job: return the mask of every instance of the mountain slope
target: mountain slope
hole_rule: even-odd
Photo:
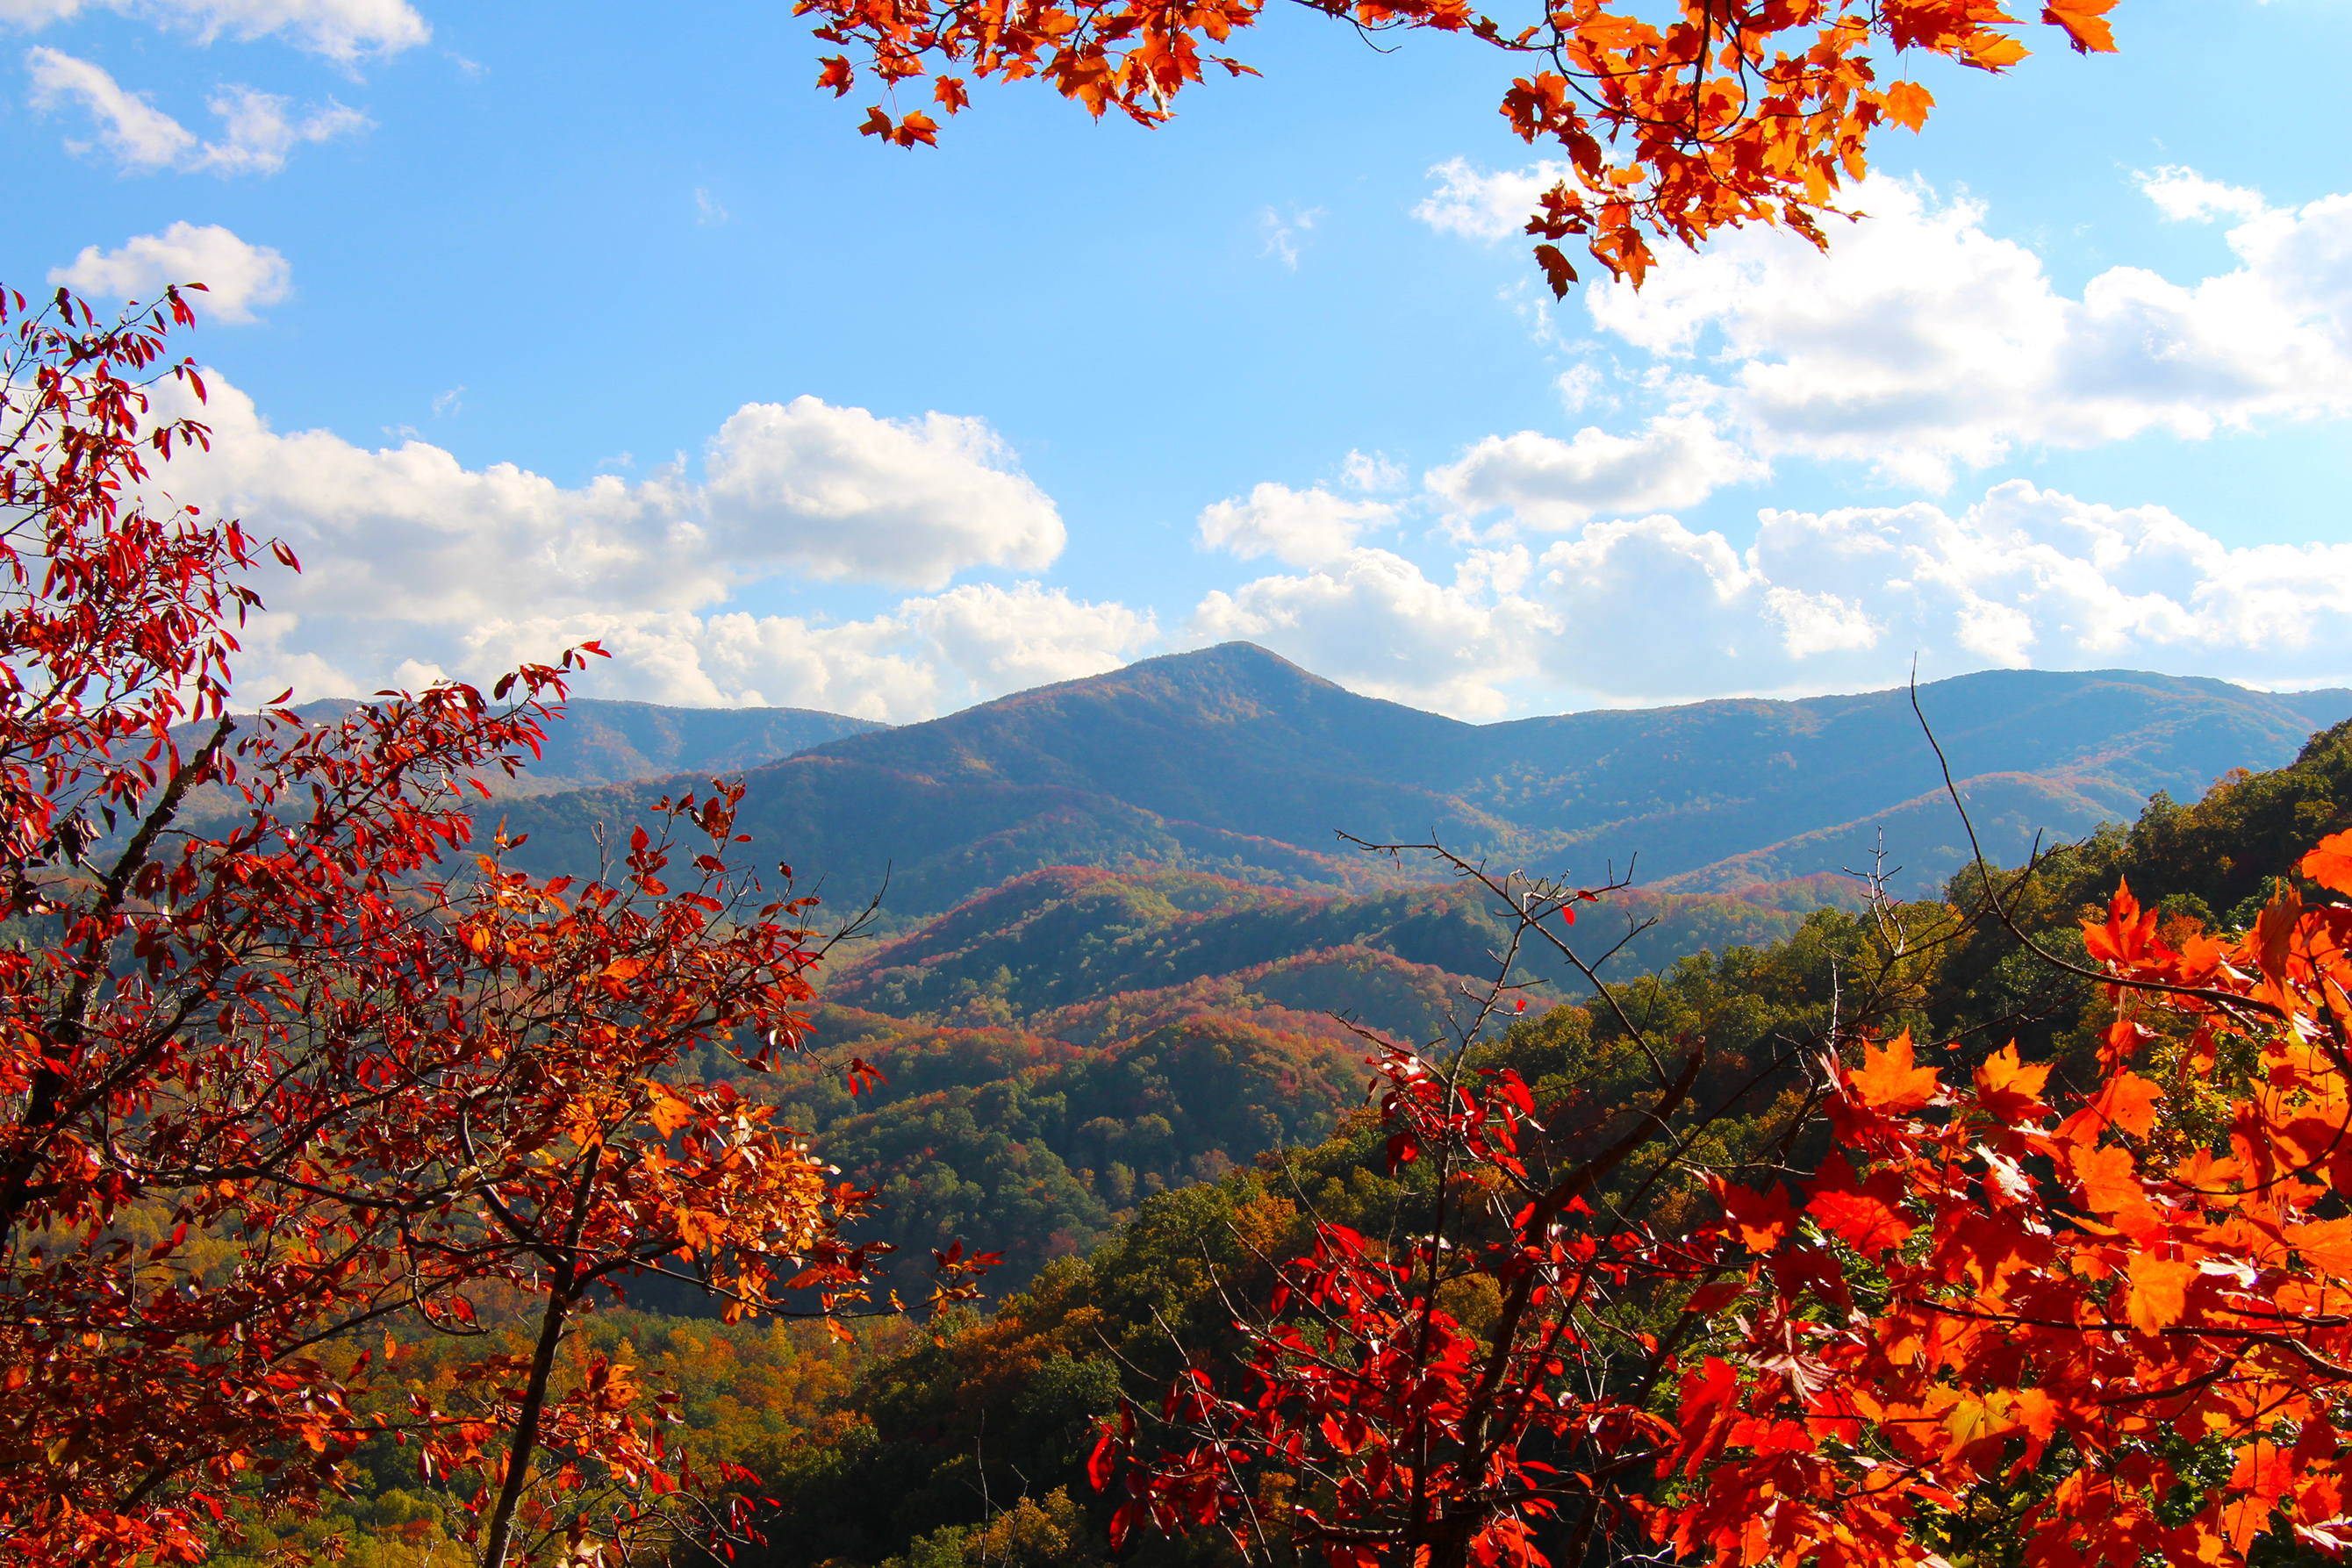
[[[1349,693],[1248,643],[1230,643],[1018,695],[923,724],[845,737],[750,772],[739,826],[842,901],[890,883],[889,907],[909,915],[942,911],[1009,877],[1053,865],[1180,868],[1300,889],[1360,890],[1417,879],[1422,867],[1388,865],[1346,850],[1334,833],[1412,841],[1433,835],[1456,849],[1593,879],[1637,856],[1642,878],[1723,892],[1861,864],[1883,827],[1910,889],[1936,886],[1965,845],[1939,797],[1943,778],[1903,690],[1792,701],[1727,701],[1471,725]],[[1924,685],[1918,698],[1955,768],[1988,808],[1979,831],[1997,858],[2021,859],[2037,831],[2064,838],[2131,814],[2155,789],[2191,797],[2225,770],[2286,763],[2315,726],[2352,714],[2352,691],[2276,696],[2214,682],[2126,672],[1997,671]],[[512,825],[533,835],[521,863],[537,870],[578,869],[595,822],[629,817],[660,785],[563,794],[518,809]]]

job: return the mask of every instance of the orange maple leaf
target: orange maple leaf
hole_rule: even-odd
[[[647,1114],[659,1134],[666,1138],[694,1118],[694,1110],[690,1103],[662,1084],[649,1081],[640,1081],[648,1091]]]
[[[1740,1232],[1741,1239],[1750,1251],[1769,1253],[1787,1234],[1796,1217],[1785,1188],[1776,1184],[1763,1195],[1711,1176],[1707,1182],[1721,1207]]]
[[[1873,1255],[1902,1243],[1912,1228],[1898,1206],[1904,1190],[1901,1179],[1888,1172],[1857,1182],[1853,1166],[1843,1154],[1832,1154],[1823,1164],[1811,1186],[1812,1195],[1805,1211],[1824,1228],[1864,1253]]]
[[[1850,1072],[1848,1082],[1864,1103],[1891,1114],[1919,1109],[1929,1103],[1940,1091],[1936,1069],[1915,1066],[1913,1042],[1907,1030],[1880,1049],[1865,1042],[1863,1066]]]
[[[2049,1064],[2029,1065],[2022,1063],[2013,1041],[1975,1069],[1974,1081],[1982,1107],[2004,1123],[2011,1124],[2034,1117],[2047,1108],[2039,1097],[2052,1070]]]
[[[2042,21],[2063,27],[2077,53],[2117,52],[2113,31],[2104,16],[2115,6],[2117,0],[2053,0],[2042,10]]]
[[[1888,86],[1882,100],[1889,118],[1913,131],[1920,131],[1935,100],[1932,94],[1916,82],[1898,81]]]
[[[2153,1333],[2179,1322],[2185,1313],[2188,1287],[2199,1272],[2196,1263],[2143,1254],[2132,1258],[2127,1268],[2126,1315],[2134,1327]]]
[[[2161,1088],[2152,1082],[2126,1071],[2110,1077],[2090,1108],[2104,1121],[2133,1137],[2144,1137],[2154,1124],[2158,1106],[2164,1097]]]
[[[2352,894],[2352,831],[2330,835],[2302,858],[2298,868],[2302,874],[2339,894]]]

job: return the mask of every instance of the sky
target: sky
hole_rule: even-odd
[[[2082,59],[2037,26],[2027,62],[2003,77],[1922,66],[1938,104],[1923,133],[1886,132],[1827,256],[1769,230],[1668,256],[1639,292],[1607,282],[1551,300],[1517,230],[1544,174],[1495,110],[1510,69],[1474,41],[1411,36],[1385,53],[1312,13],[1276,10],[1240,47],[1263,75],[1188,91],[1163,128],[1097,121],[1034,84],[980,88],[930,150],[857,135],[866,99],[814,91],[819,47],[783,0],[454,6],[438,0],[0,0],[0,118],[14,191],[0,279],[29,295],[63,282],[104,308],[193,278],[210,285],[184,348],[206,369],[213,450],[174,458],[159,484],[292,546],[303,572],[268,569],[237,673],[240,696],[308,699],[494,674],[591,637],[611,651],[580,692],[690,706],[790,705],[904,723],[1156,654],[1246,638],[1353,689],[1480,721],[1601,706],[1859,690],[2000,666],[2148,669],[2285,690],[2352,681],[2352,164],[2336,120],[2352,11],[2339,0],[2125,0],[2114,15],[2121,55]]]

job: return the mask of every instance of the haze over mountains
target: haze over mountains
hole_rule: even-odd
[[[1903,892],[1934,888],[1965,858],[1965,841],[1906,692],[1583,713],[1476,726],[1350,693],[1249,643],[1229,643],[1015,695],[928,723],[838,735],[748,772],[739,826],[840,904],[888,883],[887,908],[906,916],[940,913],[1012,877],[1052,866],[1188,870],[1298,890],[1361,891],[1418,878],[1340,844],[1340,830],[1369,840],[1423,841],[1589,881],[1633,862],[1640,881],[1671,891],[1735,893],[1866,864],[1882,836]],[[2281,767],[2313,732],[2352,715],[2352,690],[2267,695],[2216,681],[2130,672],[1991,671],[1923,685],[1918,700],[1950,759],[1989,854],[2021,860],[2037,832],[2066,838],[2135,814],[2154,790],[2192,799],[2228,769]],[[785,723],[593,704],[595,722],[617,735],[663,739],[680,778],[557,793],[508,805],[510,829],[531,835],[518,863],[546,873],[585,865],[594,823],[625,820],[658,794],[741,766],[753,743],[729,727],[762,721],[777,739],[796,732]],[[602,710],[632,709],[633,731]]]

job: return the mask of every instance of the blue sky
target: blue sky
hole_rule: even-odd
[[[1997,664],[2146,667],[2283,687],[2352,682],[2352,173],[2333,114],[2352,12],[2321,0],[2122,5],[2119,56],[2081,60],[2039,27],[2034,57],[2005,78],[1927,68],[1940,105],[1924,135],[1892,134],[1829,259],[1761,234],[1671,261],[1640,296],[1604,287],[1550,303],[1513,231],[1534,183],[1493,106],[1508,74],[1478,46],[1432,37],[1379,55],[1318,16],[1277,11],[1244,48],[1265,77],[1204,86],[1161,131],[1100,123],[1033,87],[980,91],[934,150],[889,150],[855,133],[863,101],[814,92],[816,48],[784,4],[448,7],[415,0],[0,0],[1,111],[17,189],[0,276],[27,292],[60,278],[103,302],[194,276],[215,288],[191,350],[214,371],[215,452],[173,465],[172,490],[289,538],[308,570],[268,583],[240,684],[319,695],[495,670],[594,635],[618,654],[584,689],[676,703],[783,703],[905,720],[1157,653],[1244,635],[1353,687],[1476,718],[1718,695],[1852,690]]]

